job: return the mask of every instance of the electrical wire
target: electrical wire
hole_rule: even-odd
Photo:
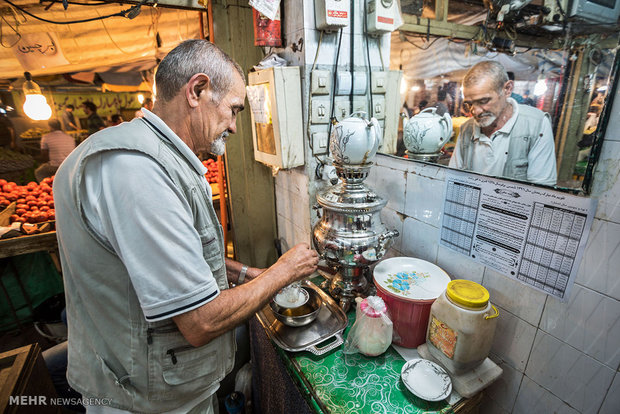
[[[9,45],[5,45],[2,25],[0,22],[0,46],[7,48],[11,48],[17,44],[21,39],[22,37],[18,30],[20,23],[16,12],[13,7],[9,7],[11,11],[14,18],[14,26],[5,18],[4,13],[0,13],[0,18],[1,16],[3,22],[14,32],[17,38],[13,43]],[[25,17],[24,20],[25,23]]]
[[[311,91],[308,95],[307,116],[307,134],[308,136],[310,149],[312,150],[314,155],[313,141],[311,133],[311,122],[312,110],[311,106],[312,102],[312,96]],[[324,31],[320,31],[320,35],[314,60],[310,73],[310,85],[312,82],[312,78],[314,70],[315,70],[317,61],[323,38]],[[317,161],[321,162],[320,161],[317,157]]]
[[[104,1],[96,2],[86,3],[74,1],[67,1],[67,4],[70,4],[84,6],[95,6],[108,5],[112,3]],[[53,0],[41,0],[40,3],[43,4],[47,2],[49,2],[48,8],[52,6],[57,3],[62,5],[63,1]]]
[[[114,46],[122,53],[126,55],[131,55],[131,52],[127,52],[120,47],[113,38],[108,30],[108,29],[103,19],[101,19],[101,23],[108,37]],[[99,13],[96,9],[97,14],[99,14]]]
[[[434,43],[442,37],[437,37],[425,47],[420,46],[416,44],[412,41],[405,35],[404,37],[407,42],[411,44],[415,47],[421,50],[427,50],[431,47],[432,47]],[[415,37],[421,38],[425,38],[428,36],[417,36]]]
[[[131,19],[135,17],[139,14],[141,6],[145,4],[149,0],[142,0],[140,3],[129,8],[113,14],[91,18],[72,21],[54,21],[50,20],[37,16],[21,7],[9,0],[2,0],[15,8],[19,10],[23,13],[33,18],[47,23],[54,24],[64,25],[82,23],[93,21],[106,19],[112,17],[125,17]]]
[[[372,92],[372,71],[370,59],[369,48],[369,38],[367,26],[367,19],[368,18],[364,17],[364,28],[366,48],[367,63],[368,77],[368,84],[370,100],[370,109],[369,114],[371,118],[374,116],[374,108]],[[364,16],[367,16],[366,3],[364,0]]]
[[[343,28],[339,28],[339,38],[337,50],[336,55],[334,72],[333,76],[332,91],[332,98],[330,119],[328,131],[328,138],[327,147],[329,152],[331,140],[331,135],[332,127],[336,120],[334,116],[335,108],[335,101],[337,74],[339,57],[341,45]]]

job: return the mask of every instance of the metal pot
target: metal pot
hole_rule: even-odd
[[[303,305],[296,308],[286,308],[279,305],[273,300],[271,301],[269,305],[276,319],[288,326],[294,327],[298,327],[307,325],[315,320],[321,308],[322,303],[321,299],[315,290],[304,286],[300,287],[307,292],[309,296],[308,301]]]

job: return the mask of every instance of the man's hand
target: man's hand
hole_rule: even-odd
[[[285,253],[274,265],[274,267],[283,267],[283,270],[288,270],[287,272],[290,276],[289,283],[302,279],[316,271],[319,259],[317,252],[313,250],[305,243],[300,243]]]

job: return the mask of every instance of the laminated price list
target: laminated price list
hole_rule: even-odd
[[[590,199],[556,191],[459,171],[447,172],[439,243],[505,275],[562,300],[567,299],[577,273],[595,210],[595,202]]]
[[[474,229],[476,221],[481,188],[457,182],[449,182],[447,186],[445,205],[443,213],[443,224],[441,234],[441,244],[448,246],[464,254],[469,254],[472,245]]]
[[[538,203],[534,203],[533,213],[527,237],[520,268],[516,278],[554,295],[562,298],[567,287],[569,278],[574,266],[580,239],[584,231],[587,215],[578,213],[568,210]]]

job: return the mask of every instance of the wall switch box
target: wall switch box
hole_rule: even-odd
[[[350,17],[350,4],[348,1],[336,0],[314,0],[316,28],[319,30],[333,31],[348,25]]]
[[[311,76],[311,88],[310,93],[313,95],[329,95],[331,91],[332,87],[332,73],[328,70],[313,70]]]
[[[372,72],[371,79],[371,91],[373,94],[380,93],[386,93],[387,83],[387,72],[383,71],[377,72]]]
[[[312,134],[313,151],[313,155],[318,155],[327,154],[328,150],[327,148],[328,136],[327,132],[316,132]]]
[[[354,82],[352,82],[351,72],[338,72],[337,77],[336,94],[341,96],[346,95],[350,95],[351,91],[352,83],[353,85],[353,95],[365,95],[367,90],[367,72],[356,71],[354,74]]]
[[[329,123],[331,112],[331,106],[330,101],[328,97],[323,97],[319,98],[313,98],[311,101],[311,124],[325,124]]]
[[[372,114],[376,119],[381,120],[385,119],[385,99],[383,95],[373,95],[372,98],[373,109]]]

